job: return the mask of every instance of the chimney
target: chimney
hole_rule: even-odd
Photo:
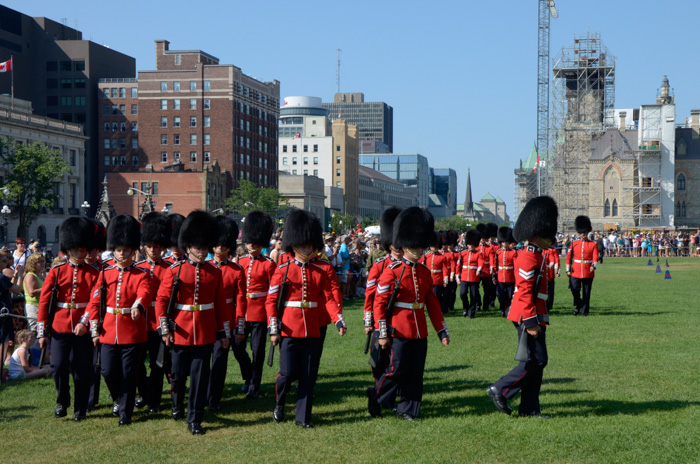
[[[620,123],[620,129],[621,131],[625,131],[626,127],[626,113],[627,112],[623,111],[619,113]]]
[[[691,121],[690,126],[692,130],[692,139],[700,139],[700,110],[696,109],[691,111]]]

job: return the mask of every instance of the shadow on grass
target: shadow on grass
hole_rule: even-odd
[[[618,306],[614,307],[604,307],[592,306],[590,310],[590,317],[603,316],[657,316],[671,313],[671,311],[646,311],[644,312],[631,310],[627,311]],[[582,317],[581,315],[577,316],[573,316],[573,309],[563,309],[554,309],[549,311],[550,315],[561,316]]]
[[[0,423],[10,421],[18,420],[27,418],[34,415],[33,411],[38,409],[38,406],[24,405],[20,406],[5,408],[0,408]]]
[[[556,417],[595,416],[632,415],[646,414],[650,412],[663,411],[672,411],[694,406],[700,405],[699,401],[655,401],[641,402],[610,400],[584,400],[580,401],[573,401],[555,404],[556,408],[573,409],[569,411],[556,412]]]

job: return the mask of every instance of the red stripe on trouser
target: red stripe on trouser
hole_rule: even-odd
[[[510,387],[509,387],[501,393],[504,397],[508,391],[509,391],[511,387],[513,387],[518,384],[518,382],[530,371],[526,370],[525,371]]]

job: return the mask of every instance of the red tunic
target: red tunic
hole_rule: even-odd
[[[37,331],[38,337],[46,336],[45,330],[48,323],[48,308],[54,283],[58,280],[57,306],[54,310],[53,325],[47,328],[56,333],[71,333],[84,316],[90,299],[92,287],[99,277],[99,270],[90,264],[82,264],[77,266],[69,262],[51,268],[42,286],[38,309],[37,324]],[[83,324],[88,325],[87,317],[84,317]]]
[[[116,345],[142,343],[147,340],[147,327],[146,308],[150,308],[152,295],[151,279],[148,270],[133,264],[124,268],[113,266],[106,268],[103,273],[106,284],[106,311],[101,329],[99,333],[101,343]],[[97,325],[100,318],[99,310],[102,281],[101,276],[94,284],[88,310],[91,328],[94,336],[97,331]],[[133,306],[138,306],[142,314],[137,321],[131,319],[131,310]]]
[[[449,281],[449,269],[447,259],[441,252],[435,253],[431,252],[424,255],[419,261],[426,266],[430,270],[432,278],[433,285],[443,285]]]
[[[376,321],[387,321],[387,305],[394,289],[395,281],[400,278],[401,285],[391,317],[390,324],[394,329],[393,337],[415,339],[422,339],[428,337],[426,314],[426,308],[432,324],[437,333],[447,329],[441,310],[440,302],[432,291],[432,277],[428,268],[419,263],[412,263],[404,258],[402,260],[392,263],[385,268],[379,280],[374,305],[374,316]]]
[[[228,317],[233,311],[227,307],[225,294],[223,288],[221,271],[209,263],[196,263],[188,259],[171,266],[170,273],[165,273],[156,297],[156,313],[162,326],[167,319],[167,308],[175,276],[179,273],[180,287],[176,305],[174,309],[172,319],[176,325],[174,336],[174,344],[179,345],[186,345],[191,346],[213,344],[217,338],[230,337],[230,321]]]
[[[373,319],[373,307],[376,294],[377,285],[378,281],[386,266],[396,261],[392,256],[388,255],[375,260],[368,274],[365,292],[364,319],[366,322]],[[374,328],[378,329],[378,323],[376,319],[374,319]]]
[[[248,255],[239,259],[238,263],[244,270],[246,277],[247,300],[245,317],[247,322],[267,322],[267,318],[265,306],[271,279],[277,267],[273,260],[267,256],[260,254],[255,257]]]
[[[559,268],[560,261],[558,252],[556,248],[547,248],[543,253],[546,264],[548,281],[552,281],[556,278],[556,273]]]
[[[246,278],[244,269],[237,263],[227,260],[220,263],[213,259],[208,262],[222,271],[223,291],[225,295],[225,300],[227,308],[230,312],[228,318],[240,327],[244,327],[247,302],[246,295]]]
[[[502,247],[497,250],[496,257],[496,263],[497,281],[501,283],[511,283],[515,282],[514,262],[518,254],[517,250],[512,250]]]
[[[330,282],[333,299],[338,308],[338,312],[342,313],[342,296],[336,272],[332,264],[327,260],[317,257],[311,258],[311,263],[315,264],[324,269]],[[319,323],[321,327],[329,325],[332,321],[327,311],[318,311],[319,319]]]
[[[597,267],[598,257],[598,250],[596,242],[587,240],[575,240],[571,246],[571,250],[567,253],[566,260],[566,271],[571,273],[574,278],[594,278],[596,270],[590,271],[591,266]]]
[[[159,326],[155,310],[156,294],[165,273],[168,273],[171,265],[165,259],[159,258],[157,261],[153,262],[149,260],[145,260],[137,263],[138,266],[148,270],[152,281],[151,288],[152,294],[150,299],[151,301],[150,307],[146,308],[147,328],[148,332],[156,332]]]
[[[269,293],[266,303],[266,308],[270,326],[278,322],[277,302],[280,295],[280,287],[286,276],[288,284],[285,299],[286,304],[281,322],[280,335],[284,337],[303,338],[313,338],[320,337],[319,311],[327,311],[335,323],[344,320],[338,306],[333,299],[330,282],[324,269],[313,263],[303,263],[293,260],[278,267],[271,281]]]
[[[515,263],[516,270],[515,279],[515,289],[508,319],[518,323],[522,322],[527,327],[532,327],[538,324],[546,326],[549,322],[549,317],[546,309],[547,289],[547,278],[541,249],[533,244],[529,244],[525,249],[519,251]],[[538,290],[534,288],[538,272],[543,274]],[[533,298],[537,291],[537,299]]]
[[[491,277],[493,273],[493,269],[495,257],[494,248],[489,243],[485,243],[479,247],[479,251],[482,253],[484,262],[481,272],[481,277]]]
[[[482,253],[477,250],[473,251],[465,250],[460,253],[458,264],[458,268],[461,270],[459,276],[461,281],[470,282],[480,282],[481,272],[486,265]]]

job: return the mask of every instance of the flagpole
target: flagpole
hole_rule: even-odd
[[[11,55],[10,63],[11,75],[11,108],[14,112],[14,72],[13,55]]]

